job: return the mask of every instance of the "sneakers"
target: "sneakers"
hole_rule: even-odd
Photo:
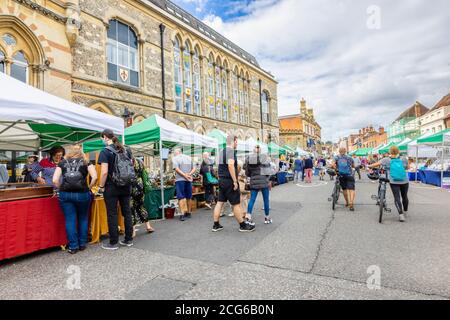
[[[212,232],[216,232],[220,231],[224,229],[222,225],[218,224],[214,224],[213,229],[212,227]]]
[[[118,244],[110,244],[109,240],[108,242],[104,242],[101,247],[106,250],[115,250],[119,249],[119,248]]]
[[[209,203],[205,203],[205,207],[210,210],[212,209],[212,207]]]
[[[185,216],[188,220],[189,219],[192,217],[192,214],[190,213],[186,213]]]
[[[220,213],[220,217],[224,217],[226,214],[222,212]]]
[[[234,217],[234,213],[232,212],[228,214],[228,217]]]
[[[180,217],[180,221],[185,221],[186,218],[185,215],[181,215]]]
[[[70,254],[75,254],[80,250],[78,249],[69,249],[66,251]]]
[[[245,222],[249,224],[250,225],[255,226],[255,224],[251,218],[245,218]]]
[[[267,218],[266,216],[264,223],[267,224],[272,224],[273,222],[274,221],[270,218]]]
[[[405,214],[400,214],[399,217],[399,221],[401,222],[405,222],[406,221]]]
[[[129,241],[124,240],[123,241],[119,241],[119,244],[123,246],[130,247],[134,245],[132,240],[127,240]]]
[[[255,225],[252,225],[247,222],[245,222],[245,224],[241,226],[240,225],[239,231],[242,232],[253,232],[255,229]]]

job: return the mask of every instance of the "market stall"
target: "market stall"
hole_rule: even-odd
[[[158,187],[160,188],[161,199],[168,199],[166,194],[171,192],[170,187],[166,188],[164,173],[164,166],[163,162],[168,154],[168,150],[178,146],[185,150],[191,150],[192,146],[196,146],[208,148],[217,149],[218,144],[216,139],[198,134],[185,128],[179,126],[157,115],[154,115],[126,129],[125,130],[124,140],[126,145],[130,147],[135,155],[158,155],[160,159],[160,167]],[[84,148],[85,152],[96,151],[102,149],[101,141],[92,141],[84,144]],[[151,207],[149,213],[150,214],[160,208]],[[165,218],[163,206],[161,215],[163,219]],[[151,203],[149,200],[147,203]]]
[[[450,129],[447,129],[440,132],[433,134],[429,136],[417,139],[417,143],[419,146],[422,145],[433,147],[437,150],[436,161],[430,166],[426,170],[422,170],[424,175],[425,183],[437,186],[444,188],[450,188]]]
[[[32,151],[41,153],[54,146],[79,143],[99,136],[101,131],[107,126],[117,134],[123,134],[123,120],[76,104],[52,95],[19,81],[0,72],[0,87],[2,91],[0,98],[0,150],[17,151]],[[53,196],[53,187],[42,187],[36,184],[1,184],[0,189],[0,259],[10,258],[42,249],[66,244],[65,226],[64,219],[57,198]]]

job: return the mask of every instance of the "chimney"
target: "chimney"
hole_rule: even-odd
[[[379,132],[380,134],[384,134],[385,130],[384,127],[379,127]]]

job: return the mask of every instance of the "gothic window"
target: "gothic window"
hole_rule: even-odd
[[[266,91],[263,91],[262,96],[262,110],[263,122],[268,123],[270,122],[270,114],[269,101],[269,97]]]
[[[116,20],[111,20],[109,24],[107,35],[108,39],[107,44],[108,79],[114,81],[124,84],[139,87],[139,77],[138,54],[138,43],[136,34],[129,26]]]
[[[239,85],[239,104],[240,118],[240,122],[242,125],[245,121],[244,110],[244,80],[242,76],[238,79]]]
[[[244,100],[245,118],[245,124],[249,125],[249,104],[248,83],[245,79],[244,86]]]
[[[233,104],[232,108],[233,118],[233,122],[237,123],[239,118],[239,106],[238,87],[238,83],[237,70],[235,70],[232,75],[233,98]]]
[[[227,76],[227,71],[224,69],[222,72],[222,91],[223,111],[223,119],[224,121],[228,121],[228,95]]]
[[[183,52],[183,56],[184,78],[184,83],[185,105],[185,112],[188,113],[192,113],[192,87],[191,64],[191,58],[190,47],[188,42],[186,42],[184,51]]]
[[[201,84],[200,75],[200,62],[198,49],[196,48],[193,59],[193,75],[194,97],[194,113],[197,115],[201,115],[201,87],[200,82]]]
[[[28,75],[28,62],[23,52],[19,51],[13,57],[13,61],[11,65],[10,76],[25,83],[27,83]]]
[[[219,65],[218,64],[215,68],[215,79],[216,89],[215,93],[216,113],[216,117],[217,119],[221,119],[222,117],[222,113],[221,94],[221,69]]]
[[[1,50],[0,52],[0,72],[5,72],[5,61],[4,63],[5,56],[3,52]]]
[[[209,115],[211,118],[215,118],[215,108],[214,87],[214,67],[213,63],[214,59],[211,54],[208,60],[208,97]]]
[[[175,93],[175,103],[176,111],[177,111],[181,112],[183,108],[182,104],[182,94],[183,90],[182,77],[181,54],[180,45],[178,38],[175,39],[174,54],[174,71]]]

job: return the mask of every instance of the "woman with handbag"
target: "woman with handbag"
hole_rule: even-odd
[[[211,209],[215,199],[214,192],[214,186],[218,183],[217,179],[214,174],[213,163],[208,152],[204,152],[203,155],[203,159],[200,170],[200,173],[202,177],[203,184],[205,191],[205,198],[206,204],[205,204],[208,209]]]

